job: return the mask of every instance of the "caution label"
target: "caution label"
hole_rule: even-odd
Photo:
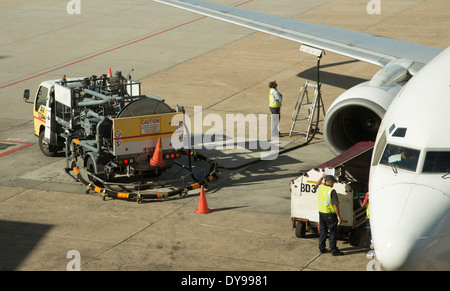
[[[141,119],[141,134],[158,133],[160,132],[160,118],[151,118],[147,119]]]

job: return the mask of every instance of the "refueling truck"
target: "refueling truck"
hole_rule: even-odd
[[[178,105],[173,109],[160,97],[150,94],[141,94],[140,83],[132,80],[130,75],[123,77],[119,71],[112,76],[110,68],[108,73],[100,76],[93,75],[89,77],[69,78],[64,77],[56,80],[45,81],[40,84],[34,99],[33,115],[34,119],[34,134],[38,137],[40,149],[45,156],[54,156],[64,150],[67,161],[67,169],[72,169],[74,165],[82,166],[91,173],[92,180],[111,181],[115,176],[136,177],[145,177],[158,176],[165,170],[173,166],[174,162],[180,158],[180,149],[175,147],[171,141],[176,140],[178,145],[183,143],[183,106]],[[24,100],[29,103],[30,92],[27,88],[24,92]]]

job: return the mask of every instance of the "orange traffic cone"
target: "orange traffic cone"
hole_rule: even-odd
[[[107,77],[112,77],[112,73],[111,68],[110,66],[108,72]]]
[[[165,166],[165,162],[163,159],[163,152],[162,147],[161,138],[159,138],[154,152],[153,156],[150,160],[150,164],[153,166],[158,167],[163,167]]]
[[[211,211],[208,207],[205,194],[204,187],[202,184],[200,195],[198,207],[195,211],[195,213],[202,214],[207,214],[211,212]]]

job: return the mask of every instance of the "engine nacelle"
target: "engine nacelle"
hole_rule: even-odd
[[[324,124],[324,137],[326,145],[334,154],[338,155],[358,142],[363,141],[375,141],[378,130],[385,113],[392,101],[401,89],[402,85],[393,85],[385,87],[373,86],[369,81],[351,88],[338,97],[330,107],[325,117]]]

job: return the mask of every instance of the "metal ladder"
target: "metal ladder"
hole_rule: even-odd
[[[320,114],[320,107],[322,107],[323,116],[325,116],[325,111],[322,99],[318,88],[317,83],[313,83],[306,81],[305,85],[301,87],[292,116],[292,123],[290,132],[288,137],[291,137],[293,132],[307,135],[306,136],[306,140],[308,140],[309,135],[312,131],[313,122],[316,110],[319,110],[316,114]],[[313,102],[310,102],[308,92],[308,87],[314,88],[314,98]],[[301,125],[306,125],[308,130],[304,131],[294,130],[296,124]],[[308,114],[300,113],[300,109],[307,109]]]

